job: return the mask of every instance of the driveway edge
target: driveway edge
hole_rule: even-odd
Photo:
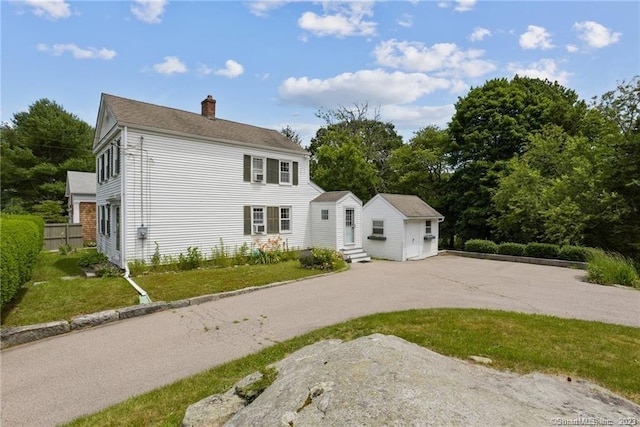
[[[313,278],[322,277],[343,272],[349,269],[348,264],[347,267],[337,271],[296,279],[259,286],[253,286],[236,290],[213,294],[204,295],[170,302],[159,301],[146,304],[142,304],[76,316],[69,321],[64,320],[21,326],[8,327],[0,329],[0,350],[71,332],[141,316],[171,309],[175,309],[222,299],[289,284]]]

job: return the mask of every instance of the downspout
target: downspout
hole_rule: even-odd
[[[119,149],[121,149],[121,222],[120,230],[121,236],[121,255],[124,268],[125,271],[124,278],[139,294],[139,304],[147,304],[152,302],[146,291],[136,284],[130,276],[130,271],[128,265],[126,254],[127,243],[126,238],[126,229],[127,231],[126,220],[127,217],[126,212],[127,204],[125,199],[126,193],[126,155],[125,157],[128,134],[126,125],[123,129],[123,136],[120,140],[124,141]]]

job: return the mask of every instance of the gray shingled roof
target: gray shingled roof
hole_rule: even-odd
[[[341,199],[346,195],[350,193],[349,191],[330,191],[321,194],[311,201],[314,202],[336,202]]]
[[[413,195],[385,194],[379,194],[381,196],[408,218],[444,218],[442,215],[417,196]]]
[[[67,171],[66,196],[73,194],[81,194],[96,195],[96,177],[95,173],[87,172]]]
[[[108,108],[114,115],[119,125],[125,125],[133,127],[140,126],[183,133],[191,135],[244,143],[271,148],[291,150],[303,153],[307,152],[278,131],[221,119],[208,119],[200,114],[151,104],[119,97],[103,93],[102,98]]]

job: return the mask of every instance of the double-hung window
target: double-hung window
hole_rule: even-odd
[[[428,235],[432,234],[431,223],[431,221],[427,219],[425,229],[425,234]]]
[[[329,218],[329,210],[327,209],[322,209],[321,212],[321,220],[328,220]]]
[[[265,182],[264,176],[265,178],[264,158],[260,158],[252,157],[252,182]]]
[[[380,236],[384,235],[384,221],[382,220],[373,220],[372,223],[372,234],[375,235],[380,235]]]
[[[106,175],[107,181],[112,175],[112,159],[113,147],[109,147],[107,151],[106,152]]]
[[[265,224],[265,211],[264,207],[253,207],[252,212],[252,228],[253,234],[264,234],[266,229]]]
[[[279,180],[280,184],[291,184],[291,162],[289,161],[280,161],[280,178]]]
[[[280,210],[280,232],[290,232],[291,230],[291,208],[289,207],[281,207]]]

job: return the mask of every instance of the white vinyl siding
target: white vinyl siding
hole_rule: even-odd
[[[107,151],[111,152],[110,158],[114,162],[117,158],[117,141],[121,139],[120,133],[116,132],[111,135],[109,140],[98,145],[98,150],[96,154],[98,160],[97,178],[100,183],[97,187],[96,196],[96,218],[97,222],[96,226],[98,232],[96,236],[98,249],[107,255],[111,261],[121,266],[120,253],[118,249],[118,238],[117,240],[118,219],[122,225],[121,218],[115,218],[116,211],[112,206],[119,205],[121,194],[121,176],[115,163],[111,168],[111,175],[109,179],[106,179],[107,173]],[[125,210],[121,207],[118,211],[122,214]],[[101,171],[103,178],[100,182]],[[125,156],[120,156],[121,159]]]
[[[309,204],[320,192],[308,179],[309,162],[303,155],[290,154],[255,148],[249,153],[246,146],[201,141],[184,137],[180,138],[144,133],[144,151],[141,163],[139,146],[141,133],[128,129],[127,152],[122,154],[122,168],[126,170],[125,201],[121,210],[125,218],[121,225],[126,228],[126,260],[141,259],[149,260],[158,244],[160,254],[176,256],[187,251],[188,246],[198,247],[203,254],[208,254],[222,243],[232,251],[246,243],[250,247],[256,243],[257,236],[252,233],[246,234],[242,215],[246,206],[264,207],[265,232],[267,223],[267,209],[271,206],[289,206],[291,232],[283,235],[290,249],[311,247],[309,211]],[[276,158],[298,163],[299,185],[286,186],[274,185],[247,185],[243,178],[245,157],[251,155],[252,175],[259,170],[253,163],[255,159],[262,159],[263,182],[266,182],[266,158]],[[142,241],[136,237],[136,230],[142,223],[148,228],[148,238]]]
[[[363,239],[363,248],[370,256],[378,258],[402,261],[404,260],[404,231],[403,216],[383,199],[375,196],[371,201],[367,203],[363,209],[363,228],[365,231],[365,235]],[[375,240],[367,238],[373,229],[373,219],[377,220],[384,219],[384,234],[385,240]]]
[[[376,239],[374,233],[370,236],[364,235],[363,242],[365,251],[373,257],[400,261],[404,261],[410,258],[424,258],[438,254],[438,220],[433,220],[408,218],[380,196],[376,196],[363,207],[363,227],[368,233],[375,228],[377,221],[384,220],[384,239]],[[425,232],[428,228],[430,224],[431,233],[427,234],[435,235],[435,239],[425,240]]]
[[[311,208],[312,234],[312,242],[313,246],[331,248],[338,251],[349,247],[353,247],[357,248],[362,247],[362,232],[361,228],[362,206],[360,200],[356,198],[353,194],[349,193],[337,202],[313,202]],[[353,221],[355,225],[354,244],[345,245],[345,208],[354,209],[354,214]],[[324,220],[325,210],[328,220]]]

